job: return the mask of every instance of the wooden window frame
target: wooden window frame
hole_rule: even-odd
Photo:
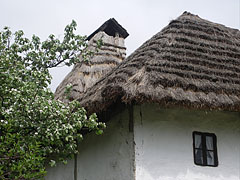
[[[210,133],[194,131],[192,134],[193,140],[193,149],[194,163],[199,166],[205,166],[216,167],[218,166],[218,162],[217,147],[217,138],[215,134],[214,133]],[[197,163],[196,159],[196,155],[195,150],[198,150],[196,149],[202,150],[203,159],[203,163],[201,164]],[[212,137],[213,141],[213,150],[207,150],[206,145],[206,136],[208,136]],[[213,152],[214,156],[214,165],[211,165],[207,164],[207,152]],[[199,135],[201,136],[202,148],[196,148],[195,145],[195,135]]]

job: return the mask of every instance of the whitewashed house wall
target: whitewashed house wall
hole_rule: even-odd
[[[79,146],[79,153],[77,157],[77,179],[80,180],[130,180],[134,179],[134,154],[133,137],[133,133],[129,131],[129,118],[128,111],[126,110],[116,116],[113,116],[108,123],[103,135],[96,136],[98,135],[91,133],[87,134],[82,142]],[[74,160],[72,160],[66,165],[58,164],[56,167],[47,169],[48,173],[45,179],[48,180],[74,180]]]
[[[79,153],[77,157],[77,180],[175,180],[240,180],[240,114],[235,112],[211,111],[206,111],[179,109],[164,109],[157,105],[149,104],[148,105],[134,106],[133,111],[134,133],[129,132],[129,119],[130,115],[127,109],[115,116],[111,118],[103,135],[97,136],[93,133],[87,134],[84,140],[79,147]],[[217,137],[217,145],[219,166],[215,167],[203,167],[194,164],[193,153],[193,140],[192,135],[193,131],[214,133]],[[45,180],[74,180],[74,160],[72,160],[66,165],[62,165],[58,164],[56,168],[50,168]]]
[[[74,159],[71,159],[70,161],[69,159],[67,165],[65,165],[62,163],[57,163],[57,166],[55,167],[50,167],[50,166],[46,168],[47,173],[44,179],[47,180],[74,180]]]
[[[191,110],[171,109],[162,109],[157,106],[147,105],[143,105],[134,107],[134,131],[136,162],[136,180],[240,180],[240,114],[231,112],[215,112]],[[204,167],[195,165],[193,157],[193,145],[192,132],[194,131],[214,133],[217,137],[217,141],[218,159],[219,163],[218,167]]]

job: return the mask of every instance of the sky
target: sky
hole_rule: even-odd
[[[112,17],[116,19],[128,32],[130,34],[125,41],[125,45],[127,49],[127,56],[129,55],[142,44],[167,25],[171,20],[175,19],[185,11],[190,12],[210,21],[222,24],[229,27],[240,29],[240,0],[155,0],[121,0],[117,1],[113,0],[0,0],[0,28],[1,30],[6,26],[10,27],[12,31],[23,30],[29,39],[34,34],[45,40],[50,34],[54,34],[59,38],[63,37],[63,33],[64,27],[74,19],[78,24],[76,33],[82,35],[89,35],[107,20]],[[66,75],[71,71],[71,67],[62,67],[49,70],[53,77],[50,87],[53,92]]]

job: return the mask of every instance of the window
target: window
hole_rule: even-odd
[[[216,135],[212,133],[193,132],[193,148],[194,158],[194,162],[196,165],[205,166],[211,166],[215,167],[218,166],[217,147],[217,142]]]

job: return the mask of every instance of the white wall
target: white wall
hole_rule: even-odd
[[[133,179],[133,165],[134,161],[133,146],[133,134],[129,133],[128,122],[129,117],[127,109],[125,111],[117,116],[113,117],[109,122],[103,136],[97,136],[93,134],[89,134],[81,145],[80,150],[78,157],[78,179],[81,180],[129,180]]]
[[[157,106],[143,105],[134,107],[134,119],[135,123],[134,130],[136,162],[136,180],[240,180],[240,175],[240,113],[215,112],[195,111],[175,109],[161,109]],[[217,139],[217,144],[219,164],[218,167],[203,167],[195,165],[193,158],[192,135],[193,131],[216,133]]]
[[[130,133],[128,128],[129,122],[128,123],[129,118],[128,111],[126,110],[117,116],[112,118],[108,123],[103,135],[98,136],[93,133],[86,134],[84,141],[80,144],[77,164],[77,168],[78,180],[130,180],[134,178],[133,167],[134,162],[134,158],[133,133]],[[73,180],[74,164],[75,163],[71,163],[65,166],[61,165],[50,169],[46,178],[48,180]]]
[[[45,180],[74,180],[74,160],[69,160],[67,165],[62,164],[64,163],[60,163],[55,167],[48,167],[47,170],[47,174],[45,178]]]

